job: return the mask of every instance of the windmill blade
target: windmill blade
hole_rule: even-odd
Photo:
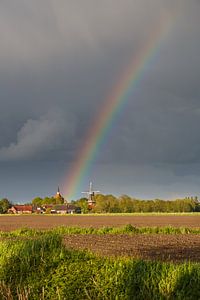
[[[81,193],[86,194],[87,194],[88,202],[88,207],[91,209],[95,204],[95,194],[100,193],[100,191],[96,191],[92,189],[92,185],[93,185],[91,181],[89,183],[89,191],[85,191]]]

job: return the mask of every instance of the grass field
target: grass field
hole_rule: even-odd
[[[5,216],[0,219],[0,228],[3,229],[0,233],[0,299],[16,300],[41,299],[70,299],[126,299],[153,299],[189,299],[200,299],[200,222],[199,215],[150,215],[81,216]]]
[[[126,258],[111,258],[95,255],[88,252],[69,249],[63,244],[61,236],[52,232],[44,234],[39,238],[24,239],[6,240],[0,241],[0,290],[2,299],[192,299],[200,299],[200,293],[199,287],[200,283],[200,265],[197,263],[186,262],[179,264],[168,263],[156,261],[148,261]]]

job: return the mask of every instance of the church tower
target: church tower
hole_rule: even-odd
[[[61,203],[65,203],[66,205],[67,202],[61,194],[60,192],[59,185],[58,188],[56,195],[55,194],[54,198],[60,200]]]

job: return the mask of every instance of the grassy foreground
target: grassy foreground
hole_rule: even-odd
[[[200,264],[196,263],[173,264],[173,263],[150,262],[123,258],[115,259],[100,257],[84,251],[69,250],[64,247],[61,235],[54,232],[47,232],[38,237],[33,237],[28,239],[24,237],[13,239],[6,238],[0,241],[0,291],[1,299],[58,299],[62,300],[67,299],[140,299],[200,299]]]

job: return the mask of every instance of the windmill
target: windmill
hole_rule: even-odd
[[[95,201],[94,196],[98,193],[100,193],[100,191],[97,191],[93,190],[92,186],[92,182],[90,182],[89,187],[89,191],[82,192],[82,193],[87,194],[88,202],[88,207],[91,208],[95,205]]]

